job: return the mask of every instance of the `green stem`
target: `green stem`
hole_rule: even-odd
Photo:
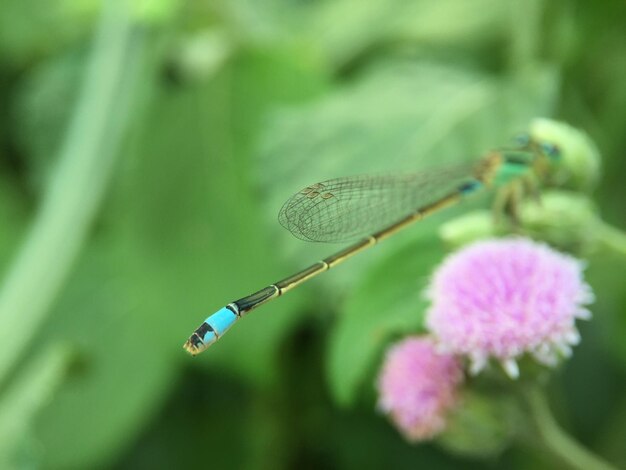
[[[564,463],[570,468],[580,470],[613,470],[613,467],[582,446],[568,435],[558,424],[552,414],[548,406],[543,392],[537,387],[533,387],[526,390],[525,396],[524,396],[529,408],[531,417],[536,427],[542,445],[555,457]]]
[[[57,159],[57,165],[23,245],[10,268],[0,291],[0,384],[32,339],[68,275],[84,241],[105,191],[129,114],[129,99],[138,71],[138,54],[141,38],[132,22],[126,0],[109,0],[104,2],[81,90]]]
[[[598,239],[602,245],[612,251],[626,256],[626,235],[620,230],[611,226],[611,225],[605,223],[601,223],[598,228]]]

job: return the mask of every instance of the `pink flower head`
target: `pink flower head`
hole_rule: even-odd
[[[409,337],[391,347],[388,351],[378,380],[379,398],[379,406],[382,411],[388,414],[399,429],[410,441],[426,440],[433,437],[444,429],[446,412],[455,406],[457,402],[456,388],[463,378],[461,365],[455,357],[437,352],[433,340],[426,337]]]
[[[530,353],[540,362],[550,365],[555,364],[559,355],[567,356],[571,354],[571,345],[577,344],[580,339],[575,323],[576,318],[590,318],[590,313],[583,305],[593,302],[593,294],[589,285],[585,283],[582,274],[583,266],[580,261],[552,249],[546,245],[521,238],[504,239],[477,242],[448,257],[436,272],[427,293],[432,303],[426,318],[427,326],[440,342],[440,347],[445,351],[469,356],[472,363],[471,372],[478,373],[490,357],[498,359],[509,376],[516,378],[519,374],[516,359],[524,353]]]

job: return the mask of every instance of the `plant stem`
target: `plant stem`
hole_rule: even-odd
[[[541,443],[552,455],[560,460],[570,468],[580,470],[615,470],[612,466],[579,444],[560,427],[553,416],[548,406],[543,392],[537,387],[531,387],[525,391],[524,397],[528,405],[531,417],[536,427]]]
[[[86,72],[67,132],[63,140],[55,169],[23,245],[8,271],[0,293],[0,385],[32,339],[67,277],[84,241],[104,194],[130,113],[130,97],[139,68],[138,52],[141,44],[141,37],[133,23],[126,0],[109,0],[102,3],[102,11],[86,68]]]

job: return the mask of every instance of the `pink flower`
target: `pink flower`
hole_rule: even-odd
[[[516,359],[525,353],[530,353],[543,364],[554,365],[559,357],[571,355],[571,346],[577,344],[580,338],[574,322],[578,318],[590,319],[590,313],[583,305],[593,302],[593,294],[589,285],[584,282],[582,263],[572,257],[558,252],[543,244],[520,238],[509,238],[475,243],[448,257],[436,272],[427,293],[432,303],[426,318],[427,326],[440,342],[440,347],[447,352],[469,356],[472,363],[471,372],[476,373],[483,369],[491,356],[500,361],[508,375],[515,379],[519,374]]]
[[[456,389],[463,378],[461,364],[452,356],[438,353],[432,339],[425,337],[409,337],[391,347],[388,351],[378,380],[379,398],[379,408],[388,415],[409,441],[417,441],[431,438],[442,431],[445,426],[445,414],[457,404]]]

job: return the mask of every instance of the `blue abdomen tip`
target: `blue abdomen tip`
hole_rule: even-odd
[[[205,322],[213,329],[218,336],[220,336],[226,332],[234,323],[238,317],[230,308],[224,307],[215,313],[208,317]]]

